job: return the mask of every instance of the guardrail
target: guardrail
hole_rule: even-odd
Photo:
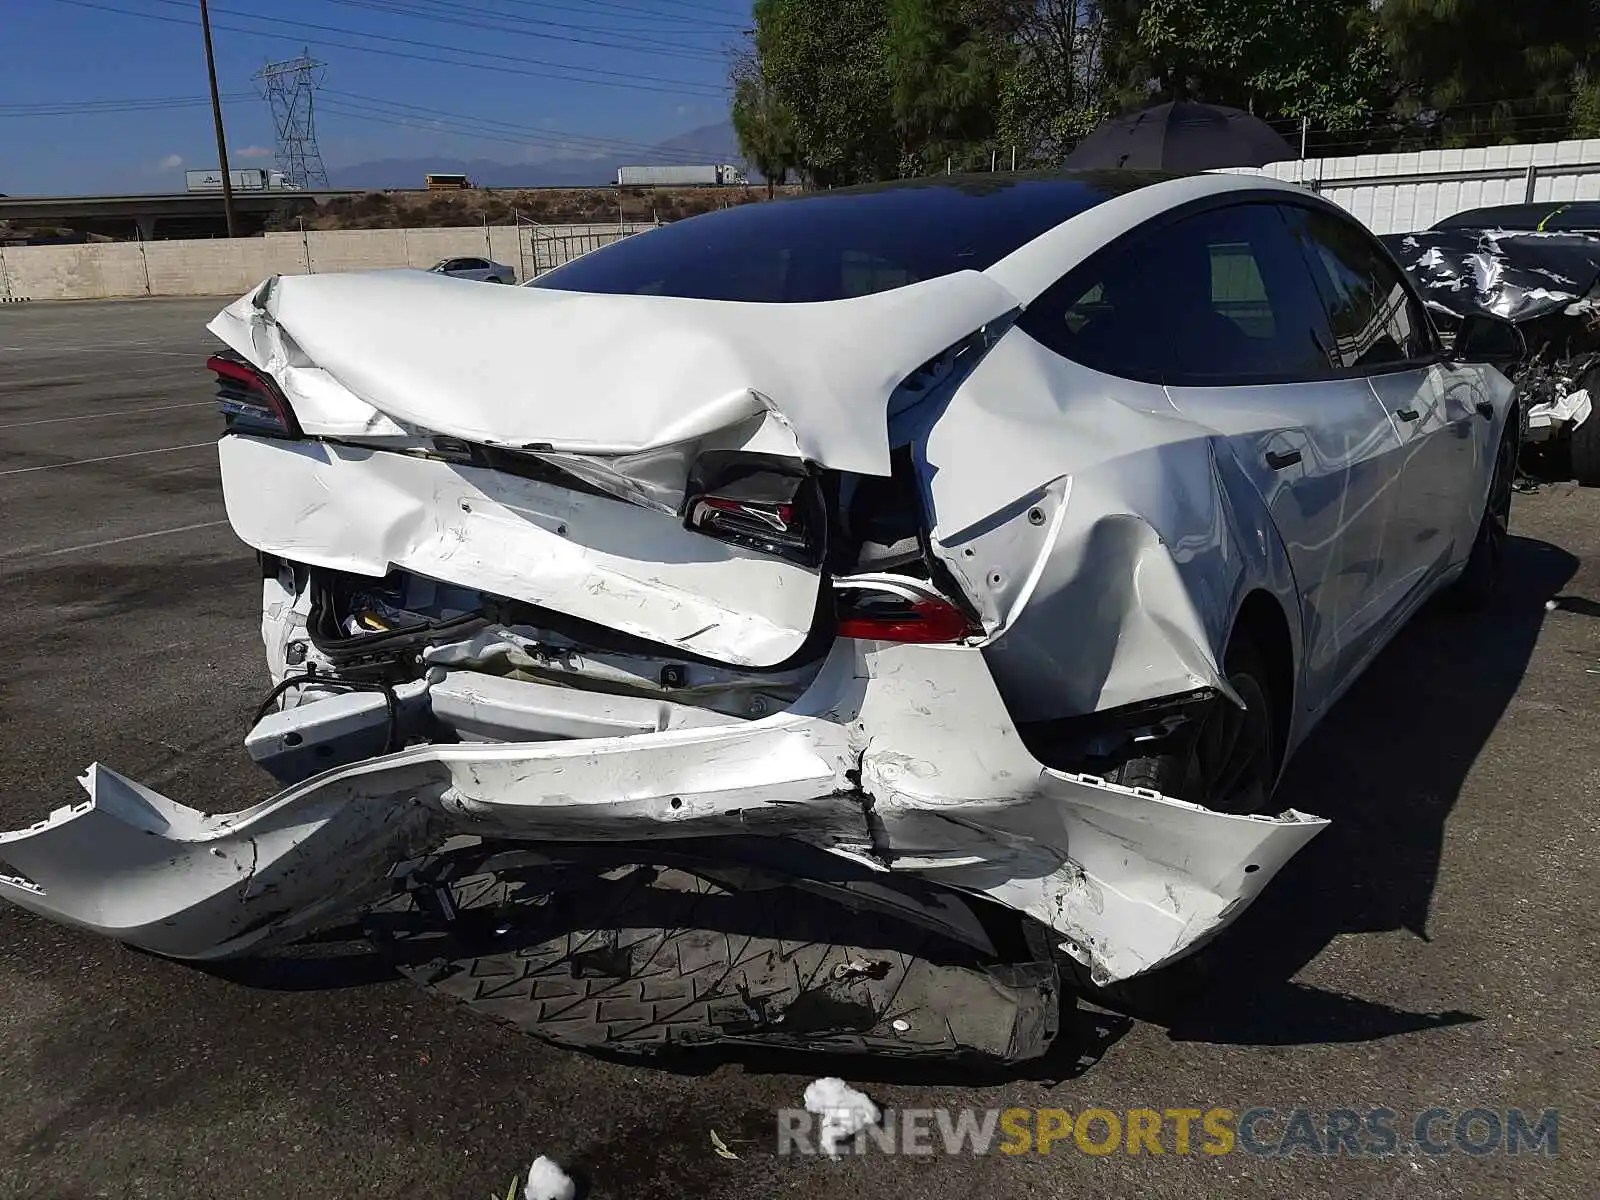
[[[521,281],[533,279],[580,256],[620,240],[640,231],[637,226],[631,228],[620,226],[614,230],[588,229],[579,232],[563,231],[562,227],[545,225],[519,217],[516,222],[518,233],[518,274]]]

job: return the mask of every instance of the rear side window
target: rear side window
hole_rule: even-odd
[[[1411,365],[1430,357],[1434,348],[1434,333],[1424,313],[1406,285],[1405,278],[1374,237],[1353,222],[1324,211],[1289,206],[1283,210],[1324,298],[1333,337],[1331,355],[1337,368],[1353,372],[1368,372]]]
[[[1266,382],[1325,377],[1329,372],[1326,319],[1316,288],[1277,208],[1269,204],[1238,204],[1209,210],[1128,235],[1100,253],[1052,287],[1023,315],[1022,328],[1060,354],[1106,373],[1153,382],[1201,386],[1238,382]]]

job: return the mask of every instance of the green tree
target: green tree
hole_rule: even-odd
[[[764,77],[759,59],[749,54],[736,63],[733,74],[734,94],[730,117],[743,155],[765,178],[768,198],[773,198],[775,183],[783,181],[791,170],[800,165],[795,135],[793,114]]]
[[[795,166],[814,184],[828,186],[893,177],[899,151],[886,66],[887,9],[882,0],[835,0],[823,5],[809,0],[756,0],[753,11],[755,48],[761,75],[776,102],[788,112],[793,136]]]
[[[1369,0],[1146,0],[1138,19],[1138,33],[1161,90],[1174,98],[1190,98],[1232,105],[1265,117],[1308,118],[1321,128],[1340,130],[1370,126],[1376,115],[1388,109],[1394,91],[1379,22]]]
[[[975,4],[968,0],[888,0],[885,59],[892,113],[900,144],[899,173],[906,176],[925,173],[952,156],[965,156],[978,146],[992,144],[1002,83],[1014,67],[1018,48],[1000,21],[1006,16],[1003,6]]]
[[[1378,11],[1386,47],[1402,84],[1406,109],[1434,143],[1450,146],[1501,141],[1549,141],[1568,135],[1584,84],[1595,78],[1596,6],[1584,0],[1386,0]]]
[[[1022,161],[1032,165],[1055,164],[1102,118],[1144,91],[1131,21],[1122,10],[1143,0],[1123,0],[1122,5],[1088,0],[1028,0],[1012,6],[1010,34],[1016,46],[1016,58],[1001,84],[997,132],[1000,144],[1017,148]],[[1141,80],[1132,87],[1124,85],[1125,77]]]

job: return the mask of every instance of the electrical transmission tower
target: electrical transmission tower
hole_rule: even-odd
[[[311,58],[307,49],[298,58],[267,64],[253,76],[270,107],[276,131],[276,166],[290,185],[301,188],[328,188],[328,181],[315,134],[315,93],[322,83],[321,63]]]

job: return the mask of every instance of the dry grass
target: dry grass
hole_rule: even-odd
[[[451,192],[379,191],[328,200],[304,220],[305,228],[322,230],[436,227],[471,225],[484,222],[497,225],[510,224],[518,217],[543,224],[601,223],[622,219],[627,221],[674,220],[728,206],[766,200],[765,187],[670,188],[472,189]],[[299,228],[300,218],[286,215],[274,218],[268,229]]]

